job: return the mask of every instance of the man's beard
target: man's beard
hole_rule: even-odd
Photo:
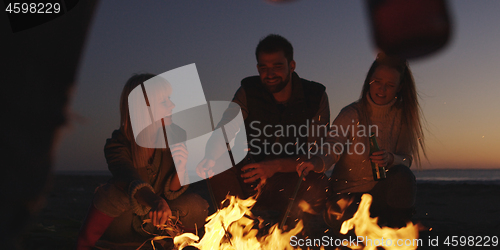
[[[270,86],[264,83],[265,88],[272,94],[277,93],[284,89],[290,81],[290,76],[286,76],[288,77],[286,78],[278,83],[279,84],[275,84],[271,86]]]

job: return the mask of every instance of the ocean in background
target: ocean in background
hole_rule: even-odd
[[[491,184],[500,185],[500,169],[435,169],[431,170],[413,170],[418,182],[434,182],[445,183],[459,183],[482,184]]]
[[[412,169],[417,179],[417,182],[429,182],[446,184],[449,183],[458,183],[481,184],[489,184],[500,185],[500,169],[444,169],[422,170]],[[56,171],[55,175],[86,175],[111,176],[110,171]]]

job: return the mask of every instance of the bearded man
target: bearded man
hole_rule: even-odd
[[[293,48],[290,42],[280,35],[271,34],[261,40],[256,49],[257,68],[259,75],[244,78],[232,101],[240,105],[243,116],[248,145],[243,145],[248,151],[247,157],[235,166],[219,174],[213,176],[209,179],[216,200],[218,204],[225,199],[227,194],[245,198],[255,194],[257,189],[263,188],[254,209],[271,210],[283,215],[300,177],[294,172],[297,165],[308,158],[310,150],[318,150],[317,146],[326,135],[330,118],[328,99],[325,88],[322,84],[300,78],[295,71],[296,63],[293,59]],[[301,186],[296,200],[303,200],[310,204],[313,209],[308,212],[315,213],[322,209],[326,198],[327,176],[313,173]],[[213,142],[222,138],[213,136],[207,143],[205,158],[198,166],[197,171],[200,176],[206,177],[206,172],[210,176],[211,170],[218,165],[217,160],[227,148],[214,146],[222,144]],[[238,128],[225,127],[229,141],[236,136],[235,147],[241,146],[236,135]],[[226,124],[238,111],[228,108],[218,126]],[[301,213],[295,203],[288,221],[294,221]]]

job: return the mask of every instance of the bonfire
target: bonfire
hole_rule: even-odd
[[[186,233],[175,236],[173,240],[176,249],[224,250],[271,249],[304,249],[291,244],[291,239],[302,232],[303,226],[302,220],[298,222],[295,227],[287,231],[281,230],[277,224],[273,225],[264,236],[259,237],[258,232],[262,227],[263,221],[252,214],[251,209],[256,202],[253,197],[243,200],[233,196],[228,196],[229,205],[208,217],[203,238],[191,233]],[[380,248],[391,250],[395,249],[402,250],[413,250],[422,245],[421,239],[418,239],[419,226],[409,221],[405,227],[397,229],[386,227],[379,227],[377,223],[378,219],[370,217],[369,209],[373,198],[368,194],[364,194],[357,211],[352,218],[343,223],[339,233],[346,234],[353,228],[356,237],[350,241],[342,240],[336,245],[335,249],[343,248],[374,250]],[[167,237],[157,237],[152,240],[161,240]],[[324,249],[325,245],[315,245]]]
[[[242,200],[233,196],[229,197],[230,205],[220,210],[208,218],[205,227],[205,234],[202,239],[191,233],[185,233],[175,237],[174,242],[177,249],[182,249],[187,246],[195,247],[201,250],[210,249],[230,250],[235,249],[297,249],[291,246],[290,239],[294,236],[298,235],[303,229],[302,220],[292,229],[288,231],[282,231],[277,224],[270,228],[268,234],[262,237],[257,237],[258,229],[255,224],[254,216],[252,215],[251,210],[256,201],[252,197],[246,200]],[[340,233],[345,234],[353,228],[356,235],[356,244],[352,245],[347,245],[352,249],[375,249],[379,246],[385,249],[416,249],[418,245],[418,227],[409,222],[406,227],[395,229],[386,227],[380,228],[377,224],[377,218],[370,218],[369,209],[371,202],[371,197],[368,193],[363,196],[359,207],[353,218],[344,222]]]
[[[185,233],[174,238],[174,244],[178,249],[182,249],[187,246],[193,246],[201,250],[212,249],[228,250],[237,249],[294,249],[289,243],[289,238],[301,232],[303,226],[300,220],[294,228],[285,232],[278,228],[278,224],[274,225],[269,229],[269,233],[262,237],[257,237],[258,230],[251,209],[256,201],[253,197],[243,200],[233,196],[229,196],[229,206],[222,209],[207,218],[207,223],[205,226],[205,234],[201,240],[195,235],[191,233]]]

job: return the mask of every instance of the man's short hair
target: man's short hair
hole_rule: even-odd
[[[293,59],[293,48],[291,44],[288,40],[281,36],[276,34],[271,34],[260,40],[255,53],[257,61],[258,61],[258,57],[260,53],[273,53],[281,51],[283,51],[284,55],[288,62],[289,64]]]

